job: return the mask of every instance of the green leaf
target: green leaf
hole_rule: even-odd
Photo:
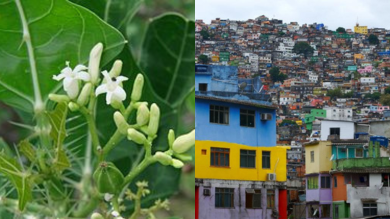
[[[19,144],[19,149],[21,153],[27,157],[30,162],[35,162],[36,158],[36,154],[32,144],[28,141],[26,140],[22,140]]]
[[[194,88],[194,78],[195,74],[194,63],[195,47],[194,43],[195,39],[195,26],[194,22],[188,20],[182,16],[177,14],[166,14],[152,20],[146,33],[142,49],[140,64],[141,69],[147,74],[153,86],[160,97],[169,103],[174,105],[181,104],[186,97]]]
[[[59,103],[53,111],[47,113],[51,126],[50,136],[51,136],[54,141],[55,147],[60,149],[62,148],[62,144],[66,136],[66,127],[65,127],[68,109],[67,104],[65,103]]]
[[[60,172],[72,166],[71,165],[71,164],[65,151],[61,149],[62,150],[58,150],[58,148],[56,152],[56,157],[54,161],[54,168],[59,172]]]
[[[127,26],[136,13],[143,2],[143,0],[131,0],[127,1],[119,0],[97,0],[93,1],[87,0],[73,0],[71,1],[87,8],[91,10],[104,20],[121,31],[123,34],[125,31]]]
[[[13,184],[16,189],[17,189],[19,202],[19,210],[23,211],[28,201],[32,200],[32,193],[30,183],[28,179],[29,174],[23,172],[20,166],[15,159],[10,158],[5,155],[4,153],[0,153],[0,172],[4,174]]]
[[[52,79],[52,75],[57,75],[65,66],[65,61],[70,61],[71,68],[80,63],[87,63],[91,48],[99,42],[103,42],[104,48],[102,64],[106,64],[121,51],[125,43],[123,36],[95,15],[82,7],[65,0],[17,0],[13,1],[5,0],[0,0],[0,12],[1,16],[0,23],[0,100],[17,108],[32,113],[35,105],[46,101],[49,93],[56,92],[60,87],[60,83]]]

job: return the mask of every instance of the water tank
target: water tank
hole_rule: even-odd
[[[388,138],[387,138],[383,136],[371,136],[370,138],[370,142],[372,141],[374,145],[376,143],[374,142],[379,142],[380,145],[386,147],[387,149],[389,141]]]
[[[367,140],[368,140],[368,133],[366,132],[356,132],[354,135],[354,139]]]

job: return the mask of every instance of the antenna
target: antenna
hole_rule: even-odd
[[[318,210],[319,209],[315,209],[314,214],[313,212],[313,216],[315,216]]]
[[[380,190],[383,186],[383,181],[379,186],[378,190],[379,188]]]

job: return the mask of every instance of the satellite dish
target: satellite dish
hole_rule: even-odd
[[[379,186],[379,190],[380,189],[383,187],[383,183],[382,182]]]
[[[332,154],[330,158],[330,161],[332,161],[334,157],[334,154]]]
[[[246,82],[243,82],[238,85],[240,92],[241,92],[246,88],[247,84]]]

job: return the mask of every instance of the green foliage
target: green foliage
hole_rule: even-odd
[[[343,94],[341,88],[334,88],[336,89],[331,90],[333,89],[329,89],[327,92],[326,96],[328,96],[332,98],[330,99],[339,98],[343,97]]]
[[[91,156],[87,146],[91,144],[91,140],[86,137],[91,129],[91,120],[96,116],[96,138],[91,139],[101,143],[101,148],[109,141],[116,128],[112,118],[114,110],[105,104],[104,96],[98,96],[96,113],[85,112],[85,118],[78,112],[67,112],[67,104],[59,104],[55,107],[48,99],[48,94],[58,92],[61,88],[59,83],[51,79],[65,66],[65,61],[69,61],[72,68],[77,64],[83,64],[87,62],[90,50],[96,43],[102,42],[104,47],[101,70],[109,70],[115,57],[123,61],[122,74],[134,82],[135,75],[141,72],[145,78],[144,90],[141,101],[158,104],[162,114],[158,135],[153,142],[152,153],[168,149],[166,137],[169,129],[175,129],[179,135],[191,129],[194,125],[183,125],[183,118],[193,117],[194,107],[194,22],[189,20],[178,14],[165,14],[150,20],[150,14],[162,12],[150,10],[160,2],[147,0],[122,1],[116,0],[109,1],[101,0],[94,1],[76,0],[72,1],[82,5],[90,10],[64,0],[52,1],[47,0],[41,1],[34,0],[24,1],[22,6],[27,21],[23,23],[15,2],[0,0],[0,14],[7,19],[0,19],[0,30],[7,30],[0,35],[1,59],[0,86],[0,100],[16,108],[20,112],[28,127],[32,126],[28,138],[20,143],[21,153],[31,161],[22,164],[27,166],[20,169],[32,169],[39,174],[31,176],[39,185],[39,190],[32,190],[27,173],[21,172],[8,178],[13,181],[19,195],[19,208],[28,210],[41,209],[49,217],[68,217],[76,207],[73,216],[86,217],[97,207],[102,197],[96,197],[96,187],[88,171],[88,160],[92,172],[97,166],[98,154]],[[150,164],[131,178],[129,188],[134,188],[136,181],[147,180],[152,194],[141,201],[143,207],[153,206],[155,201],[177,193],[181,170],[158,164]],[[122,173],[135,171],[145,154],[145,149],[122,138],[115,142],[116,145],[107,157],[107,161],[112,161]],[[22,24],[27,24],[31,40],[22,41]],[[170,5],[185,5],[191,12],[193,3],[186,1],[171,1]],[[142,52],[136,53],[140,60],[134,60],[134,47],[142,48]],[[133,83],[123,82],[124,90],[131,91]],[[123,203],[131,213],[134,202]],[[1,172],[5,175],[7,168],[0,163]],[[129,117],[129,124],[136,118],[133,112]],[[68,199],[70,194],[74,194],[79,200]],[[146,5],[146,10],[138,11],[142,3]],[[45,207],[49,209],[58,209],[58,216]],[[6,153],[13,153],[8,147],[4,146]],[[127,39],[131,46],[124,46]],[[9,159],[2,154],[1,159]],[[56,107],[53,112],[46,112]],[[138,12],[143,16],[135,16]],[[30,199],[35,201],[27,204]],[[70,182],[77,182],[76,186]],[[24,177],[14,178],[20,175]]]
[[[52,1],[26,1],[18,8],[14,1],[1,0],[0,13],[4,19],[0,19],[0,29],[9,31],[2,32],[0,39],[0,46],[3,50],[0,54],[0,70],[0,89],[7,92],[0,92],[0,100],[21,110],[32,113],[36,104],[47,101],[48,94],[58,89],[58,83],[51,78],[56,73],[64,66],[65,61],[70,61],[72,66],[78,63],[85,63],[88,59],[89,51],[96,43],[101,42],[105,45],[103,64],[114,58],[124,46],[125,41],[122,35],[88,10],[64,0]],[[26,41],[22,41],[23,34],[30,34]],[[20,72],[24,73],[25,77],[21,78]]]
[[[346,32],[345,28],[341,27],[338,27],[336,30],[336,32],[341,33],[346,33]]]
[[[281,36],[285,35],[285,33],[281,31],[277,33],[279,34],[277,35]]]
[[[385,92],[384,90],[385,94],[390,94],[390,87],[385,88]]]
[[[364,99],[369,99],[377,101],[378,100],[381,98],[381,94],[379,92],[375,92],[372,94],[365,94]]]
[[[380,99],[380,103],[385,106],[390,106],[390,94],[385,94],[381,96]]]
[[[273,82],[277,82],[279,81],[283,83],[284,80],[288,78],[288,76],[280,72],[278,67],[275,67],[271,68],[269,72],[270,74],[271,79]]]
[[[288,120],[286,119],[282,121],[279,125],[280,127],[288,125],[289,126],[298,126],[296,122],[292,120]]]
[[[378,37],[376,35],[370,34],[368,38],[369,43],[372,45],[378,45],[379,43]]]
[[[208,31],[203,29],[200,31],[200,34],[203,38],[205,40],[209,40],[210,39],[210,35]]]
[[[299,42],[295,44],[292,51],[295,53],[299,54],[303,54],[305,57],[305,58],[309,57],[307,56],[311,54],[315,51],[314,50],[307,42]]]
[[[18,162],[14,159],[7,156],[3,153],[0,153],[0,173],[4,174],[13,184],[16,189],[18,193],[18,197],[19,201],[18,207],[20,211],[23,211],[28,201],[29,202],[32,198],[32,190],[30,184],[29,178],[29,174],[27,172],[23,172],[21,167]]]
[[[202,64],[208,64],[209,60],[208,56],[201,54],[203,55],[198,56],[198,61]]]

